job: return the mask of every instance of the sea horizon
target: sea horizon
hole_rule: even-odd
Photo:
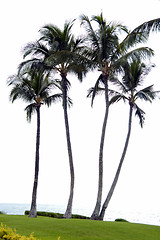
[[[146,211],[148,212],[140,211],[129,211],[125,210],[121,211],[115,210],[108,210],[107,213],[104,218],[104,221],[115,221],[115,219],[120,218],[124,219],[132,223],[136,223],[154,225],[160,226],[160,210],[159,212],[155,211]],[[3,214],[12,215],[24,215],[24,214],[26,210],[30,210],[30,204],[28,203],[0,203],[0,210]],[[64,205],[44,204],[37,204],[37,211],[42,211],[51,212],[62,213],[62,215],[65,211],[66,206]],[[83,215],[89,217],[91,216],[91,212],[90,209],[81,207],[73,207],[73,209],[72,213],[75,214]]]

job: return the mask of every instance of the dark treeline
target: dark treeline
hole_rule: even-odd
[[[119,23],[107,22],[102,14],[90,18],[85,15],[80,15],[80,27],[85,28],[85,35],[76,37],[72,31],[75,21],[66,21],[62,30],[55,24],[47,24],[40,29],[40,39],[29,43],[24,47],[23,52],[24,60],[19,64],[17,73],[13,76],[9,77],[8,84],[11,88],[10,95],[10,99],[13,103],[16,99],[23,99],[27,104],[25,109],[27,114],[27,121],[31,120],[32,114],[36,113],[37,117],[36,151],[35,156],[35,173],[33,187],[31,206],[29,213],[29,217],[37,217],[37,210],[36,206],[39,169],[40,125],[40,119],[41,107],[45,104],[49,107],[52,103],[61,102],[64,114],[64,119],[70,171],[70,192],[64,218],[71,218],[72,214],[72,207],[74,192],[74,185],[75,179],[70,130],[68,115],[68,106],[72,105],[72,101],[68,95],[68,91],[71,86],[68,77],[70,73],[74,74],[77,79],[81,81],[86,77],[88,72],[98,70],[99,76],[94,86],[89,89],[87,97],[91,97],[91,106],[95,98],[100,93],[104,93],[105,97],[105,108],[99,148],[99,170],[97,197],[91,218],[95,220],[103,220],[105,212],[113,193],[117,183],[130,139],[133,111],[138,116],[141,127],[143,126],[145,113],[137,104],[138,99],[152,102],[156,97],[158,92],[153,89],[153,85],[143,88],[142,85],[145,78],[154,66],[146,61],[154,55],[154,50],[145,46],[151,32],[160,30],[160,18],[146,22],[131,31],[125,26]],[[110,189],[103,204],[102,203],[103,177],[103,154],[106,129],[110,105],[121,100],[128,103],[129,109],[128,130],[124,147],[117,170]],[[55,73],[59,73],[59,79],[55,78]],[[113,90],[111,86],[116,86],[117,90]],[[122,36],[125,36],[121,42]]]

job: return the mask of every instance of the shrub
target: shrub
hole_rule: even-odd
[[[0,214],[7,214],[3,211],[0,211]]]
[[[90,217],[83,216],[83,215],[74,214],[73,213],[72,218],[81,219],[90,219]]]
[[[37,216],[43,216],[57,218],[63,218],[63,214],[50,212],[38,211],[37,212]],[[72,218],[81,219],[91,219],[88,217],[82,215],[74,214],[73,213]],[[29,211],[27,209],[25,212],[25,215],[29,215]]]
[[[127,220],[120,218],[116,219],[115,220],[115,221],[122,222],[129,222]]]
[[[13,231],[11,228],[4,226],[1,222],[0,231],[0,239],[11,240],[36,240],[35,236],[34,238],[32,234],[28,237],[24,236],[22,236],[16,233],[16,230]]]

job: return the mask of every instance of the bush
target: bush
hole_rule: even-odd
[[[63,218],[63,214],[50,212],[38,211],[37,212],[37,216],[54,217],[52,218]],[[82,215],[74,214],[73,213],[72,218],[81,219],[89,219],[91,218]],[[29,211],[27,209],[25,212],[25,215],[29,215]]]
[[[0,239],[11,240],[36,240],[35,236],[34,238],[32,234],[28,237],[24,236],[22,236],[16,233],[16,230],[13,231],[11,228],[4,226],[1,222],[0,231]]]
[[[0,211],[0,214],[7,214],[3,211]]]
[[[83,216],[83,215],[74,214],[73,213],[72,218],[81,219],[90,219],[90,217]]]
[[[127,220],[120,218],[116,219],[115,220],[115,221],[122,222],[129,222]]]

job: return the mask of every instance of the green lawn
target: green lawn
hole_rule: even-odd
[[[102,240],[100,239],[109,240],[160,240],[160,226],[156,226],[148,225],[123,222],[109,222],[75,219],[58,219],[45,217],[29,218],[25,216],[6,215],[0,214],[0,221],[13,229],[16,229],[17,233],[28,236],[32,233],[34,233],[34,236],[42,240],[57,240],[60,235],[60,240]]]

